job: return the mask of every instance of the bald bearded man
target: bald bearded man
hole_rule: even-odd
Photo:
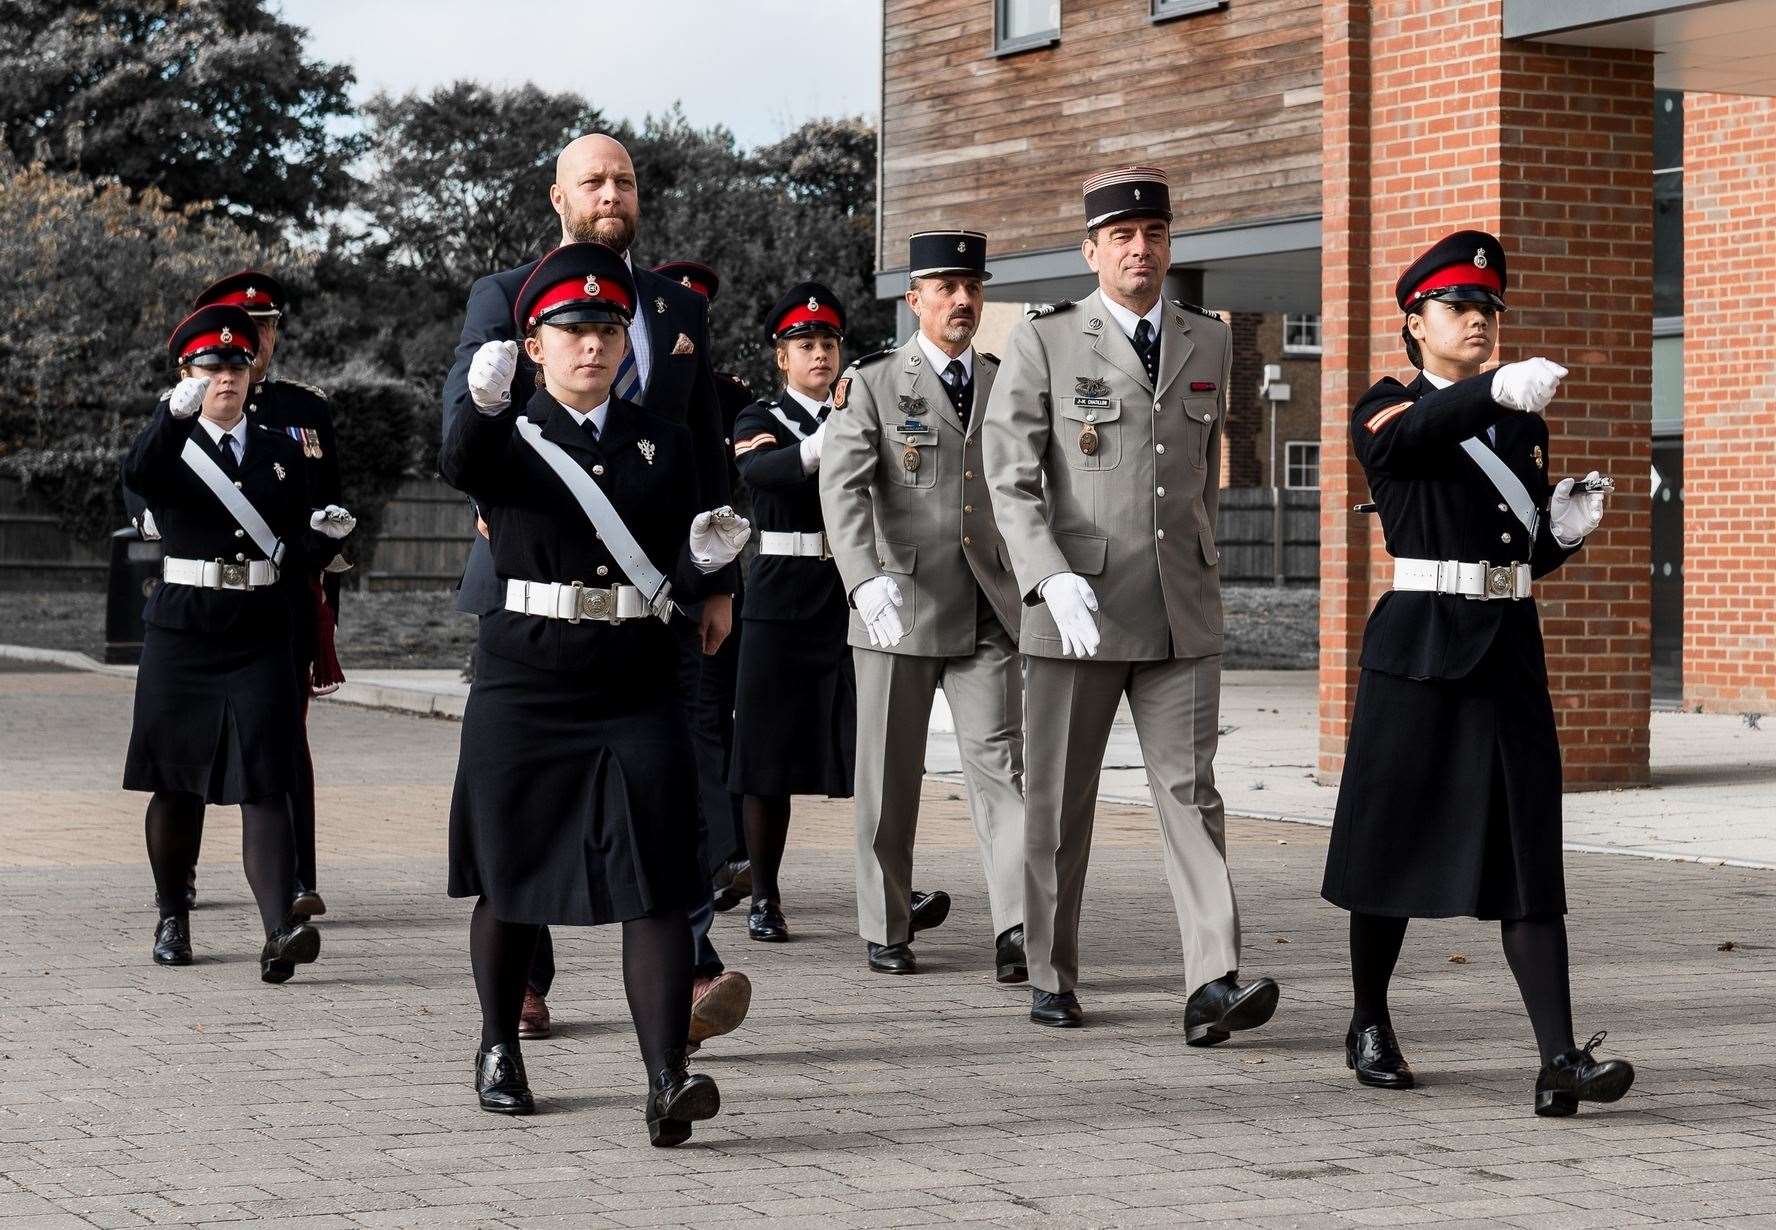
[[[628,351],[612,392],[691,429],[699,486],[697,508],[730,503],[729,474],[720,403],[708,345],[707,300],[690,288],[633,263],[629,252],[639,229],[638,183],[630,154],[620,142],[604,134],[584,134],[560,152],[549,199],[561,222],[561,242],[597,242],[620,253],[631,269],[638,295]],[[512,309],[537,261],[477,279],[469,295],[463,329],[443,392],[443,425],[446,436],[456,415],[509,403],[524,407],[536,386],[537,371],[521,353]],[[692,915],[696,969],[691,1042],[697,1043],[737,1027],[750,1004],[750,986],[744,974],[726,972],[707,935],[714,910],[707,905]],[[704,601],[695,628],[681,620],[681,692],[694,696],[701,656],[716,653],[732,626],[732,569],[727,590]],[[476,537],[458,590],[457,609],[478,616],[502,609],[505,595],[485,537]],[[545,928],[540,939],[520,1036],[547,1036],[550,1021],[544,1001],[554,974],[552,942]]]

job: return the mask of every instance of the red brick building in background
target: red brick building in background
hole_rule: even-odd
[[[1512,287],[1500,358],[1547,354],[1572,370],[1549,417],[1556,474],[1601,469],[1618,482],[1605,522],[1583,553],[1538,591],[1570,786],[1636,785],[1648,779],[1648,716],[1655,692],[1690,707],[1776,711],[1776,521],[1756,493],[1776,487],[1776,336],[1761,302],[1776,248],[1776,0],[1564,0],[1328,0],[885,0],[878,292],[903,290],[905,235],[928,225],[971,225],[991,235],[991,298],[1007,305],[1076,297],[1094,284],[1079,255],[1078,184],[1090,171],[1136,159],[1166,167],[1174,179],[1173,293],[1229,314],[1239,346],[1222,482],[1238,489],[1311,472],[1320,491],[1321,773],[1339,773],[1364,619],[1387,585],[1389,564],[1375,523],[1348,510],[1368,495],[1347,438],[1348,408],[1375,377],[1406,369],[1391,286],[1399,269],[1443,232],[1467,225],[1496,231],[1511,254]],[[1271,469],[1270,407],[1257,392],[1267,365],[1290,386],[1291,401],[1277,404],[1277,468]],[[1317,457],[1301,414],[1319,412]]]

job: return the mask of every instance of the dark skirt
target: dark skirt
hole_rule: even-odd
[[[124,789],[197,794],[210,804],[227,805],[273,797],[294,789],[298,780],[297,758],[302,744],[301,698],[287,640],[238,639],[210,633],[168,629],[148,623],[136,683],[134,715],[123,780]]]
[[[449,895],[486,896],[496,916],[507,922],[595,926],[693,907],[710,892],[698,864],[695,772],[689,737],[668,664],[660,690],[639,696],[633,687],[611,688],[603,671],[542,670],[480,650],[465,712],[450,821]]]
[[[847,641],[848,611],[840,602],[807,620],[747,620],[737,672],[734,743],[727,786],[732,792],[756,796],[821,795],[837,798],[851,797],[855,789],[856,689],[853,660]]]
[[[1508,919],[1565,913],[1560,752],[1539,645],[1516,645],[1505,629],[1475,670],[1460,680],[1417,680],[1365,670],[1361,674],[1322,888],[1325,899],[1348,910],[1386,916]]]

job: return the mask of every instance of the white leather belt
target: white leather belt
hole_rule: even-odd
[[[278,568],[269,560],[234,562],[167,557],[162,560],[162,582],[208,589],[245,591],[270,586],[278,580]]]
[[[759,552],[763,555],[831,559],[826,536],[823,532],[803,532],[761,531],[759,535]]]
[[[1393,588],[1397,590],[1433,592],[1459,595],[1478,600],[1525,599],[1531,596],[1531,569],[1528,563],[1491,564],[1485,561],[1474,563],[1450,560],[1445,561],[1403,558],[1395,558]]]
[[[587,620],[615,623],[648,616],[649,607],[640,590],[634,586],[623,584],[605,587],[587,587],[580,583],[535,582],[511,579],[506,582],[505,609],[513,612],[578,623]]]

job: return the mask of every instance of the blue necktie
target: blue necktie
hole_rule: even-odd
[[[625,400],[636,401],[641,389],[641,379],[633,345],[626,347],[626,352],[619,369],[613,388],[615,395]]]

